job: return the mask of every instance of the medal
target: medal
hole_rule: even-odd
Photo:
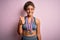
[[[32,33],[32,22],[33,20],[31,18],[31,23],[28,23],[28,18],[26,18],[26,24],[27,30],[31,35]]]

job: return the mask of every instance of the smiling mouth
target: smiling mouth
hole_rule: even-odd
[[[29,14],[33,12],[28,12]]]

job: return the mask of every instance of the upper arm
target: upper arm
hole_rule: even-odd
[[[40,33],[40,21],[37,17],[36,21],[37,29],[37,34],[39,37]]]
[[[41,36],[40,29],[40,20],[38,19],[36,19],[37,31],[38,40],[41,40]]]

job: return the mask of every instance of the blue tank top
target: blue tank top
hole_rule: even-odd
[[[34,20],[32,24],[32,30],[36,30],[37,28],[36,24],[35,17],[34,18],[33,16]],[[26,17],[23,19],[25,19],[25,23],[22,25],[22,29],[25,30],[27,30],[26,23]]]

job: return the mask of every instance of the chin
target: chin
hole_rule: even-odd
[[[33,15],[28,15],[29,17]]]

